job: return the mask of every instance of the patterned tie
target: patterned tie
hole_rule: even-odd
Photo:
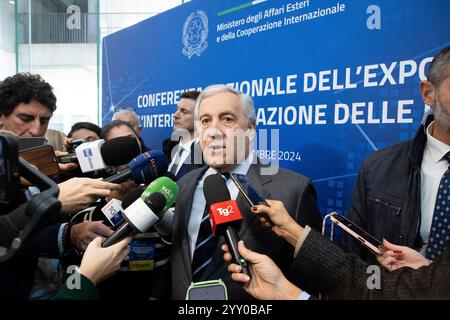
[[[443,252],[450,242],[450,183],[449,185],[450,177],[450,166],[443,175],[441,179],[437,195],[431,228],[429,241],[426,253],[426,258],[433,260],[437,259]],[[450,152],[446,153],[443,158],[450,163]]]
[[[199,231],[192,261],[192,274],[194,282],[200,281],[202,275],[211,261],[216,247],[219,241],[219,237],[214,237],[212,233],[211,224],[209,218],[209,207],[206,203],[205,208],[200,225]],[[229,179],[230,175],[229,173],[222,174],[222,175],[226,181]]]

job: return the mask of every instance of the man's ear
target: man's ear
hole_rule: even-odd
[[[251,139],[252,140],[255,138],[256,134],[256,124],[257,123],[254,122],[250,123],[248,129],[247,128],[247,133],[248,135]]]
[[[420,83],[419,88],[421,92],[422,98],[425,104],[430,105],[428,106],[434,107],[435,103],[435,97],[436,89],[434,85],[430,82],[426,80],[425,80]]]

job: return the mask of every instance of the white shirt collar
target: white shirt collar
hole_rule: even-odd
[[[431,124],[427,127],[426,132],[427,137],[426,148],[428,150],[434,163],[438,163],[439,161],[443,159],[444,155],[450,151],[450,146],[444,143],[437,139],[432,136],[434,121],[430,123]]]
[[[182,148],[186,151],[190,151],[190,149],[193,143],[194,143],[199,140],[198,139],[197,137],[196,139],[192,139],[185,143],[184,144],[182,140],[180,140],[179,145]]]

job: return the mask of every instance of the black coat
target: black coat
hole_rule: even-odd
[[[416,270],[405,267],[391,272],[381,267],[379,268],[380,289],[369,289],[367,284],[377,284],[371,277],[376,276],[375,269],[368,269],[369,265],[354,254],[346,254],[336,246],[316,232],[312,230],[306,238],[292,265],[291,272],[298,274],[303,280],[301,288],[307,291],[312,289],[319,290],[327,299],[450,299],[450,247],[448,247],[440,257],[428,267],[423,267]]]
[[[433,116],[429,116],[424,125],[420,126],[414,139],[383,149],[372,154],[363,161],[352,196],[348,218],[379,240],[384,238],[393,243],[418,249],[422,248],[422,241],[420,237],[421,201],[421,166],[426,140],[426,129],[433,119]],[[348,234],[344,234],[342,240],[343,248],[356,253],[370,262],[374,262],[374,257],[357,241]]]

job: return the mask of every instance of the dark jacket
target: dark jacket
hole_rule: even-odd
[[[429,116],[424,125],[421,125],[414,139],[383,149],[372,154],[363,161],[352,196],[351,203],[348,214],[348,218],[379,240],[384,238],[393,243],[418,249],[423,245],[420,236],[421,202],[421,166],[426,140],[425,128],[433,121],[433,116]],[[355,253],[372,262],[374,258],[369,254],[367,249],[363,248],[360,243],[344,233],[342,240],[343,248]]]
[[[96,287],[93,282],[83,275],[79,273],[80,279],[79,288],[69,288],[69,280],[67,280],[63,283],[58,291],[51,299],[54,300],[100,300],[101,298]]]
[[[198,141],[191,144],[191,147],[189,156],[178,171],[176,178],[178,180],[182,178],[185,174],[191,171],[202,167],[206,165],[204,160],[202,151],[200,147],[200,143]],[[163,141],[163,151],[166,157],[169,164],[171,163],[172,150],[177,147],[179,141],[172,141],[171,139],[167,139]]]
[[[373,277],[377,275],[373,268],[354,254],[347,254],[316,232],[312,230],[306,238],[291,267],[291,272],[298,274],[304,282],[299,286],[306,291],[313,289],[318,290],[329,299],[450,299],[450,247],[448,247],[440,257],[428,267],[423,267],[416,270],[406,267],[390,272],[379,266],[379,289],[369,289],[368,283],[376,286],[377,282]]]

